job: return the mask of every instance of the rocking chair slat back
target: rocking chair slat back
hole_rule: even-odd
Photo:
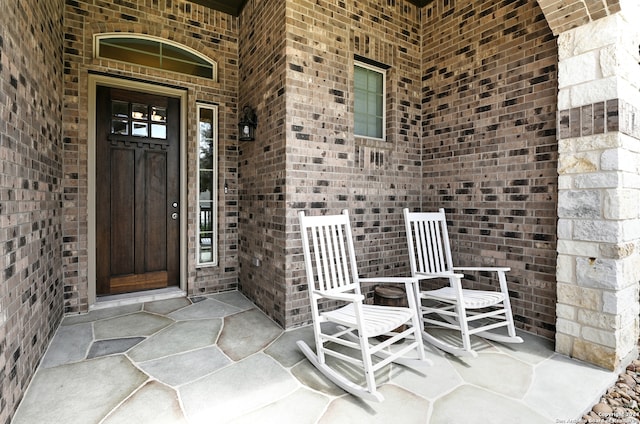
[[[356,280],[352,274],[355,270],[355,260],[351,238],[346,236],[350,233],[350,227],[347,215],[307,217],[308,227],[303,228],[303,242],[304,254],[313,259],[312,263],[313,269],[307,269],[309,281],[315,281],[317,291],[340,291],[354,288],[352,283]],[[307,243],[310,235],[312,243]]]
[[[413,268],[419,273],[441,274],[454,272],[450,252],[448,235],[446,229],[446,220],[443,208],[438,212],[420,213],[423,219],[416,220],[410,223],[413,227],[413,231],[407,232],[410,256]]]

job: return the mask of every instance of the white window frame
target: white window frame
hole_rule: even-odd
[[[204,103],[196,103],[197,109],[197,132],[198,136],[197,169],[197,207],[198,211],[196,221],[196,258],[198,267],[217,266],[218,264],[218,207],[218,156],[217,152],[218,146],[218,106]],[[201,111],[205,109],[212,111],[211,145],[212,165],[212,169],[202,171],[200,165],[201,143],[206,142],[203,138],[203,134],[200,128],[200,122]],[[211,257],[209,260],[203,260],[201,238],[203,214],[207,215],[202,210],[203,202],[209,204],[211,217],[211,235],[210,239]],[[209,199],[202,199],[200,188],[201,172],[211,172],[211,181],[212,191]]]
[[[386,141],[386,129],[387,125],[386,110],[387,84],[387,74],[386,69],[369,64],[358,60],[354,60],[354,82],[353,80],[354,88],[354,136],[362,138],[382,141]],[[367,69],[374,72],[380,73],[382,77],[382,132],[381,137],[375,137],[367,135],[357,134],[355,128],[355,118],[358,113],[355,103],[355,66]]]

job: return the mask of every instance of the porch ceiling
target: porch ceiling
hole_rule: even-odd
[[[232,15],[234,16],[238,16],[242,10],[242,9],[248,0],[190,0],[194,3],[206,6],[212,9],[218,10]],[[407,0],[410,2],[420,7],[424,6],[433,0]]]

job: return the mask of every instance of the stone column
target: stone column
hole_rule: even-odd
[[[558,101],[559,175],[556,351],[611,370],[617,369],[637,354],[639,301],[640,259],[640,71],[639,64],[640,14],[635,1],[624,5],[621,12],[586,24],[559,34],[559,96]]]

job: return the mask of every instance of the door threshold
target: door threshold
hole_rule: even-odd
[[[90,306],[89,311],[126,305],[136,304],[154,301],[171,299],[175,298],[186,297],[186,293],[178,287],[170,287],[166,288],[129,293],[103,296],[97,298],[96,303]]]

